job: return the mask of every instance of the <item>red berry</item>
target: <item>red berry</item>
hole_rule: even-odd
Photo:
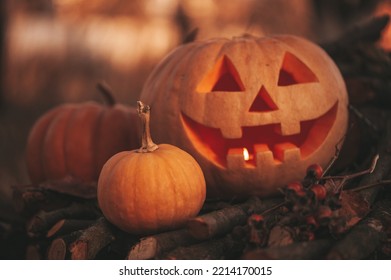
[[[317,213],[317,219],[320,220],[329,220],[331,217],[333,213],[329,206],[320,206]]]
[[[323,185],[317,184],[315,184],[310,187],[311,192],[313,192],[315,196],[318,200],[324,200],[326,198],[327,194],[327,190],[325,186]]]
[[[313,164],[309,166],[308,167],[306,172],[307,176],[309,176],[318,180],[322,178],[323,174],[323,168],[318,164]]]
[[[291,182],[293,183],[289,183],[286,188],[287,190],[292,191],[297,194],[301,193],[302,191],[303,193],[303,187],[301,183],[299,182]]]
[[[262,215],[258,214],[252,214],[250,217],[250,222],[258,223],[263,222],[264,218]]]
[[[248,222],[248,224],[252,227],[256,229],[261,229],[264,223],[264,217],[262,215],[258,214],[253,214],[249,217]]]

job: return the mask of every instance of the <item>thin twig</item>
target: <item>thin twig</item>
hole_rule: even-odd
[[[357,177],[373,173],[374,170],[376,166],[377,162],[379,158],[379,154],[377,154],[373,159],[371,165],[368,169],[351,174],[346,175],[342,175],[330,176],[323,177],[324,180],[336,180],[341,179],[341,183],[340,181],[338,188],[336,190],[336,192],[342,190],[345,185],[346,181],[350,180]]]

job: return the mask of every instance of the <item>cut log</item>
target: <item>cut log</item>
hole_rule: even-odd
[[[60,237],[54,239],[51,243],[48,249],[47,256],[48,260],[61,260],[70,259],[71,255],[70,248],[71,244],[78,238],[79,238],[82,233],[82,231],[75,231],[70,234]]]
[[[281,203],[282,199],[276,198],[263,200],[253,197],[246,202],[215,211],[193,218],[187,223],[187,227],[192,236],[200,240],[204,240],[212,238],[212,237],[221,236],[232,231],[235,226],[242,225],[246,223],[249,216],[254,213],[261,213]]]
[[[90,260],[95,258],[98,253],[105,247],[115,240],[114,230],[111,224],[108,223],[105,218],[101,217],[90,227],[84,230],[78,239],[73,242],[70,247],[71,259],[77,260],[88,259]]]
[[[221,238],[208,240],[197,244],[185,247],[179,247],[168,253],[164,258],[172,260],[207,260],[230,259],[237,259],[242,253],[246,244],[240,240],[234,238],[230,235]]]
[[[78,230],[81,230],[87,228],[92,225],[95,221],[96,220],[88,220],[68,219],[63,219],[61,220],[60,220],[51,227],[48,231],[46,235],[47,238],[51,238],[57,236],[62,236]]]
[[[48,230],[56,223],[61,220],[67,218],[94,219],[102,215],[101,214],[94,204],[88,203],[74,203],[69,206],[65,208],[58,209],[50,212],[40,211],[30,219],[27,225],[27,233],[30,237],[34,238],[46,235]]]
[[[325,254],[327,253],[329,249],[332,245],[334,241],[330,239],[324,239],[314,240],[315,241],[301,242],[295,243],[284,246],[280,246],[251,250],[243,254],[242,259],[246,259],[253,260],[257,259],[262,260],[270,259],[273,260],[301,260],[320,259],[324,259]]]
[[[174,249],[180,246],[185,246],[196,243],[198,241],[191,236],[187,229],[183,229],[179,230],[157,234],[143,238],[136,244],[132,247],[126,259],[133,260],[140,260],[153,259],[157,258],[166,252]]]

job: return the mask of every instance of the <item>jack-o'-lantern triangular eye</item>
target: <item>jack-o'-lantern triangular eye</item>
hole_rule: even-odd
[[[249,110],[251,112],[267,112],[277,110],[278,108],[265,88],[262,86],[259,92],[253,102]]]
[[[320,82],[316,76],[311,69],[298,58],[294,55],[286,51],[281,68],[279,73],[278,86],[287,86],[297,84],[316,82]]]
[[[234,65],[227,56],[223,56],[217,61],[212,70],[205,75],[202,81],[198,84],[197,89],[198,92],[209,92],[214,91],[231,92],[244,91],[244,86]]]

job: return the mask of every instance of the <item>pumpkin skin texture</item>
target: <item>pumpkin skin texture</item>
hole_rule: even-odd
[[[71,177],[83,182],[97,182],[102,166],[111,156],[121,151],[133,149],[139,145],[138,134],[138,121],[136,109],[119,104],[102,105],[92,101],[79,104],[64,104],[50,110],[38,119],[32,128],[28,138],[26,150],[26,160],[30,178],[33,183],[54,180],[60,180],[66,177]]]
[[[192,156],[177,147],[167,144],[154,145],[154,150],[148,151],[142,149],[122,152],[111,157],[104,166],[99,178],[97,193],[99,206],[106,218],[113,224],[125,231],[134,234],[149,234],[177,228],[183,225],[188,219],[197,215],[204,202],[206,194],[206,183],[201,168]]]
[[[226,198],[257,196],[270,196],[278,193],[278,189],[293,181],[301,180],[305,175],[307,166],[316,163],[324,168],[335,154],[336,146],[341,144],[347,129],[348,117],[348,99],[345,84],[339,70],[329,56],[320,47],[305,39],[289,35],[283,35],[260,38],[247,35],[231,39],[217,38],[205,41],[193,42],[179,47],[166,56],[153,71],[146,81],[140,99],[154,108],[154,118],[151,123],[151,130],[157,141],[172,144],[190,153],[197,161],[203,170],[207,183],[207,193],[209,197]],[[244,158],[244,152],[248,152],[249,159]],[[165,133],[169,127],[171,133]]]

